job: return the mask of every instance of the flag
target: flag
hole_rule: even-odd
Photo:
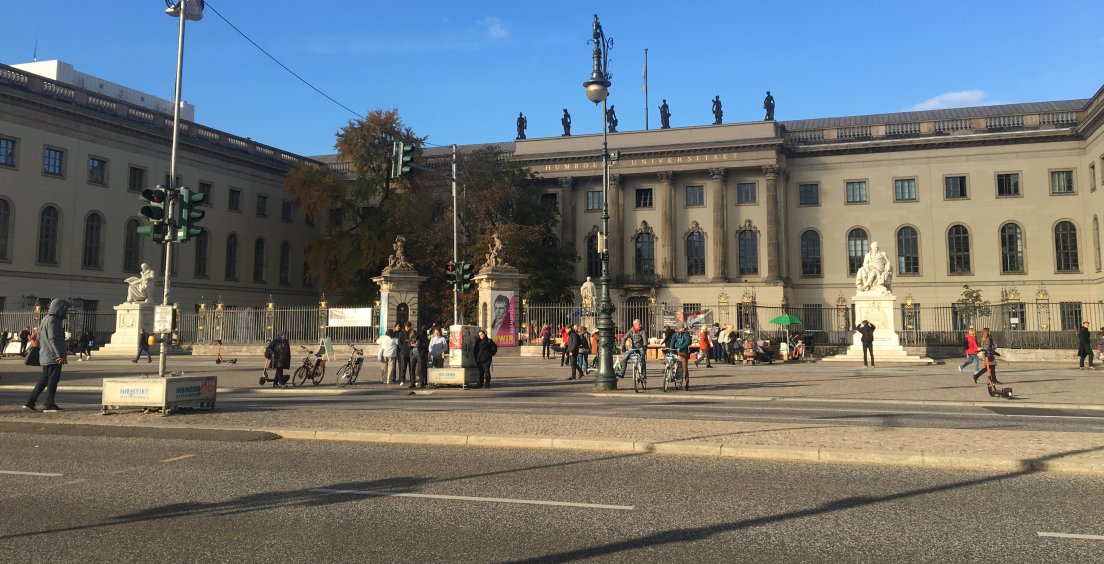
[[[647,49],[645,49],[645,58],[642,76],[643,84],[643,91],[646,93],[648,89],[647,83],[648,79],[648,74],[647,53]]]

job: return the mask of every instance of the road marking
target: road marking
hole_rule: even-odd
[[[56,473],[44,473],[36,472],[14,471],[0,470],[0,474],[15,475],[31,476],[48,477],[60,477],[64,474]]]
[[[1071,534],[1067,533],[1047,532],[1037,532],[1037,536],[1046,537],[1066,538],[1075,539],[1104,540],[1104,535]]]
[[[339,494],[349,494],[388,497],[400,497],[434,499],[502,503],[557,506],[630,511],[634,510],[636,506],[630,506],[595,504],[537,500],[462,496],[422,494],[361,490],[346,490],[320,488],[308,490],[312,492]]]
[[[187,454],[179,456],[165,459],[164,459],[159,462],[165,463],[177,461],[193,457],[196,455],[194,454]]]

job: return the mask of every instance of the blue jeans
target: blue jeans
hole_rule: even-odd
[[[975,373],[980,371],[980,360],[977,354],[968,354],[965,362],[961,364],[959,368],[960,372],[968,366],[972,361],[975,367],[974,370]]]
[[[646,374],[646,354],[644,349],[628,349],[623,354],[620,361],[623,375],[625,372],[627,360],[632,353],[636,353],[639,360],[641,372],[642,374]]]

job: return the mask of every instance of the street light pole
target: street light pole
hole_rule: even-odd
[[[583,83],[588,99],[597,104],[600,100],[603,104],[602,119],[602,166],[603,184],[602,229],[597,241],[601,260],[601,273],[599,281],[599,293],[597,326],[599,334],[598,368],[594,388],[600,391],[616,390],[616,378],[613,370],[614,338],[614,324],[612,315],[615,309],[610,296],[610,263],[608,239],[609,235],[609,167],[607,103],[611,75],[608,71],[608,53],[612,45],[612,39],[606,37],[596,14],[593,21],[593,68],[591,78]]]

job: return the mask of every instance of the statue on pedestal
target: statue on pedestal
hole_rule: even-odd
[[[892,264],[886,253],[881,251],[877,242],[873,242],[870,246],[870,250],[865,256],[862,265],[856,274],[855,284],[860,293],[869,293],[879,295],[891,295]]]
[[[563,116],[561,120],[561,123],[563,127],[563,136],[571,136],[571,126],[572,120],[568,111],[565,107],[563,110]]]
[[[764,120],[767,121],[774,121],[774,116],[775,104],[774,99],[770,92],[771,91],[766,91],[766,96],[763,103],[763,106],[766,112]]]
[[[616,133],[617,131],[618,120],[615,111],[615,105],[610,105],[606,113],[606,119],[609,133]]]
[[[519,112],[519,116],[516,123],[517,125],[517,140],[522,140],[526,139],[525,131],[527,127],[527,120],[523,114],[524,113]]]
[[[397,235],[393,247],[394,253],[388,257],[388,265],[384,268],[383,273],[388,273],[393,270],[406,271],[414,271],[413,266],[406,260],[404,251],[405,237],[401,235]]]
[[[669,122],[671,114],[667,102],[664,98],[660,107],[661,129],[670,129],[670,122]]]
[[[503,249],[503,242],[496,231],[493,235],[492,242],[489,246],[488,252],[485,256],[485,261],[484,270],[489,269],[509,266],[501,256]]]
[[[722,104],[718,94],[712,101],[712,111],[714,115],[715,119],[714,124],[718,125],[722,124],[723,113]]]
[[[589,275],[579,289],[582,300],[584,309],[591,310],[595,308],[596,302],[596,287]]]
[[[146,263],[141,263],[140,272],[137,276],[130,277],[124,280],[128,285],[127,298],[125,303],[146,303],[149,298],[149,287],[155,276],[155,274]]]

